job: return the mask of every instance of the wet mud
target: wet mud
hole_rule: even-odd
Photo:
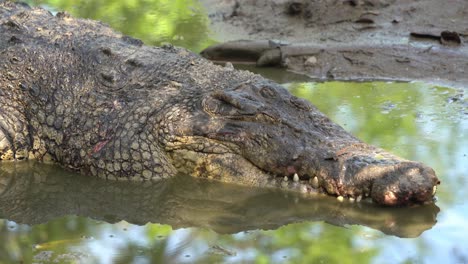
[[[202,0],[208,11],[214,33],[222,43],[203,51],[202,55],[213,60],[255,63],[260,66],[278,66],[319,79],[362,80],[378,79],[391,80],[419,80],[464,88],[468,82],[468,75],[464,73],[468,66],[468,49],[466,45],[468,38],[468,2],[461,0],[454,0],[449,2],[434,0],[415,1],[393,0],[353,0],[319,1],[275,0],[223,0]]]

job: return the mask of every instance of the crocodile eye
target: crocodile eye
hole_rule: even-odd
[[[260,89],[260,94],[265,98],[273,98],[277,96],[277,91],[271,87],[265,86]]]
[[[215,113],[219,110],[218,109],[219,102],[215,102],[218,101],[213,98],[209,97],[208,98],[204,98],[202,102],[202,106],[205,112],[210,113]]]
[[[202,102],[202,106],[204,111],[210,114],[217,115],[224,115],[228,116],[231,115],[235,115],[238,111],[239,110],[232,105],[223,100],[220,100],[216,98],[210,97],[205,97]]]

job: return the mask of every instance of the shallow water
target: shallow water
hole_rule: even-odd
[[[70,173],[55,166],[26,162],[0,165],[0,263],[48,263],[56,260],[60,263],[207,263],[211,262],[254,263],[468,263],[468,203],[466,197],[468,186],[468,103],[462,90],[417,83],[386,83],[382,82],[360,83],[333,82],[315,83],[303,77],[268,68],[260,73],[283,84],[293,93],[309,100],[339,124],[366,142],[382,147],[405,158],[424,162],[435,169],[442,183],[439,188],[435,205],[421,206],[410,208],[379,208],[370,203],[339,202],[333,198],[324,196],[308,197],[273,190],[249,188],[203,181],[181,175],[167,182],[150,183],[107,182]],[[168,34],[156,34],[145,42],[171,41],[198,51],[211,40],[206,30],[206,21],[199,6],[189,1],[160,1],[159,6],[165,7],[164,3],[177,3],[159,14],[171,17],[192,5],[191,15],[164,21],[168,25],[182,20],[189,24],[204,20],[203,36],[198,40],[184,43],[190,34],[175,30]],[[67,8],[79,15],[98,13],[106,15],[111,10],[128,10],[109,1],[101,1],[102,5],[89,8],[90,1],[80,1],[67,7],[60,1],[50,1],[49,5]],[[110,16],[125,21],[133,19],[119,14],[128,13],[146,17],[145,12],[130,6],[128,11]],[[159,1],[126,1],[138,7]],[[127,34],[139,27],[135,23]],[[195,20],[185,20],[185,17],[200,17]],[[148,27],[148,21],[142,27]]]
[[[200,3],[196,0],[76,0],[72,1],[66,0],[24,0],[31,5],[44,7],[55,14],[59,11],[65,10],[76,17],[95,19],[107,23],[120,32],[141,39],[146,45],[160,45],[164,43],[171,43],[174,45],[186,47],[193,51],[198,52],[215,42],[210,36],[209,25],[209,19]]]
[[[466,223],[468,219],[468,204],[465,196],[468,185],[466,181],[468,140],[466,134],[468,127],[466,101],[461,99],[459,90],[418,83],[351,83],[339,82],[317,83],[308,82],[286,84],[292,92],[313,102],[333,119],[364,140],[385,148],[406,158],[422,161],[434,167],[442,182],[438,192],[436,205],[392,209],[377,207],[369,203],[340,202],[330,197],[307,197],[273,190],[248,188],[198,180],[182,176],[164,183],[143,183],[110,182],[79,176],[51,165],[31,163],[3,164],[0,168],[0,230],[0,259],[5,262],[24,261],[80,260],[84,262],[109,263],[236,262],[345,263],[401,263],[405,262],[428,263],[462,263],[468,260]]]

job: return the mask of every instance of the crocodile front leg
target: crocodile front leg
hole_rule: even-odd
[[[7,101],[5,96],[1,94],[0,95],[0,160],[20,160],[28,158],[32,147],[32,142],[27,123],[27,118],[21,110],[22,108],[19,103],[14,100]]]

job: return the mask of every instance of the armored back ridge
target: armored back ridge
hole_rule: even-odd
[[[253,186],[277,187],[308,193],[326,193],[360,200],[368,196],[380,204],[395,205],[431,201],[438,181],[432,169],[420,163],[405,160],[362,142],[331,121],[311,104],[292,95],[281,86],[254,74],[215,65],[184,49],[171,46],[155,47],[146,46],[139,40],[119,34],[99,22],[73,18],[62,12],[53,17],[47,10],[6,2],[0,4],[0,161],[28,159],[51,160],[74,170],[108,179],[145,180],[168,178],[179,172],[201,177]]]

